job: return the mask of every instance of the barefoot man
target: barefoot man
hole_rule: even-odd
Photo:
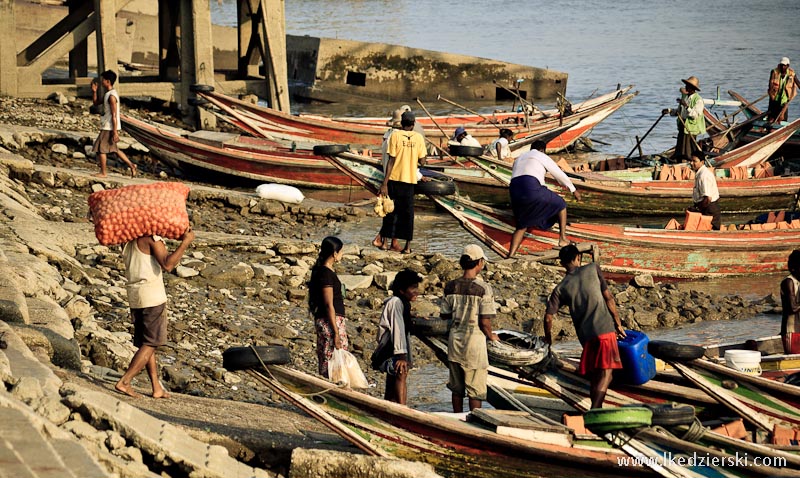
[[[139,394],[134,391],[131,382],[145,367],[152,384],[153,398],[168,398],[169,394],[160,383],[155,352],[157,347],[167,342],[167,317],[166,304],[167,300],[162,271],[170,271],[175,268],[195,236],[190,226],[181,238],[181,243],[173,253],[169,254],[161,236],[144,236],[129,242],[124,246],[123,255],[126,270],[127,290],[134,326],[134,345],[139,347],[132,360],[127,371],[115,386],[117,391],[138,398]]]
[[[103,98],[104,112],[101,122],[101,130],[94,143],[93,150],[97,155],[100,165],[100,173],[96,176],[104,178],[107,174],[107,153],[114,153],[129,167],[131,177],[136,176],[137,168],[117,146],[121,124],[119,105],[119,96],[113,85],[118,77],[113,71],[107,70],[101,74],[100,82],[106,92]],[[91,86],[93,94],[93,101],[95,105],[99,105],[100,101],[98,97],[98,81],[92,81]]]

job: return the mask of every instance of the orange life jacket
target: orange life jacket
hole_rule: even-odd
[[[781,80],[781,72],[779,68],[776,68],[771,71],[768,92],[770,100],[775,100],[780,88]],[[797,93],[795,81],[795,72],[792,68],[787,68],[786,75],[785,91],[788,100],[792,100]]]

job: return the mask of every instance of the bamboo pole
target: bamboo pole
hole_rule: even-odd
[[[455,106],[464,110],[470,113],[480,117],[484,120],[491,124],[497,125],[497,122],[492,120],[481,114],[455,102],[448,99],[440,95],[437,95],[437,100],[443,101],[451,105]]]

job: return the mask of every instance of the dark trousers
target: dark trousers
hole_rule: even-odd
[[[699,203],[694,206],[702,215],[711,216],[713,217],[711,225],[713,230],[721,230],[721,211],[717,200],[708,204],[707,208],[701,208]]]
[[[696,139],[694,136],[685,133],[683,127],[678,127],[678,134],[675,151],[672,158],[678,160],[690,160],[693,154],[700,151],[697,144]]]
[[[393,212],[386,215],[383,219],[380,235],[385,238],[389,238],[404,239],[410,242],[413,238],[414,226],[414,191],[415,185],[413,184],[390,180],[387,183],[389,196],[394,202],[395,207]]]
[[[780,114],[783,109],[783,105],[779,101],[770,99],[769,102],[767,119],[770,121],[788,121],[788,108],[781,116]]]

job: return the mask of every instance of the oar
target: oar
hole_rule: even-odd
[[[626,159],[630,158],[630,157],[643,141],[655,127],[666,114],[662,112],[662,113],[652,126],[648,129],[646,133],[637,141],[635,145],[625,158]]]
[[[497,125],[496,121],[494,121],[479,113],[455,102],[448,99],[440,95],[437,95],[437,100],[443,101],[451,105],[455,106],[464,110],[470,113],[480,117],[485,121],[491,124]]]
[[[423,110],[426,113],[433,123],[439,130],[442,134],[444,136],[445,140],[449,140],[449,137],[436,121],[424,105],[421,100],[417,97],[415,100]]]
[[[732,113],[724,115],[724,116],[718,120],[722,122],[749,108],[755,104],[761,101],[768,96],[765,94],[757,99],[742,106]]]

